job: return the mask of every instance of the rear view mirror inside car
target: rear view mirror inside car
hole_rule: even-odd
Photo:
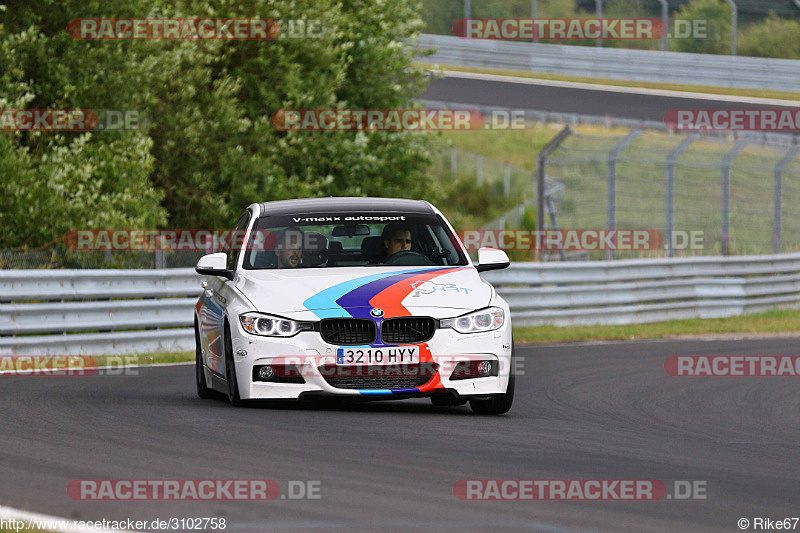
[[[346,237],[361,236],[370,235],[370,228],[366,225],[360,224],[355,225],[345,225],[333,227],[332,236],[337,237]]]

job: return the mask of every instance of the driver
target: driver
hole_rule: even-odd
[[[396,224],[387,224],[382,233],[383,244],[386,250],[386,259],[399,252],[411,250],[412,238],[410,227]]]
[[[298,268],[301,264],[303,257],[303,232],[295,227],[290,227],[283,231],[275,250],[278,260],[278,268]]]

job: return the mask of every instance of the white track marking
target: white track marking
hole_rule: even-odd
[[[23,374],[19,374],[19,372],[14,370],[8,370],[0,371],[0,376],[7,374],[14,375],[27,375],[50,374],[57,372],[79,371],[77,370],[86,371],[117,370],[138,368],[159,367],[168,367],[194,365],[197,364],[193,361],[188,362],[166,363],[155,363],[132,365],[89,367],[82,367],[71,369],[45,370],[33,369]]]

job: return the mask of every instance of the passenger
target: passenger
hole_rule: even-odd
[[[275,250],[278,260],[278,268],[297,268],[301,266],[303,257],[303,232],[295,227],[290,227],[283,231],[276,246]]]

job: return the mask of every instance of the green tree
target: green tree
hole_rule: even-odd
[[[178,13],[200,13],[205,16],[252,17],[255,12],[261,17],[279,19],[320,19],[328,30],[322,39],[279,39],[272,42],[234,41],[208,45],[217,49],[194,59],[188,53],[176,54],[163,82],[177,87],[161,94],[155,114],[158,123],[154,131],[156,158],[155,182],[166,191],[168,208],[174,225],[228,225],[248,203],[302,196],[353,195],[428,197],[436,191],[423,175],[428,165],[427,136],[395,132],[286,132],[275,130],[270,121],[271,114],[282,109],[380,109],[413,107],[411,98],[424,91],[423,71],[411,64],[413,54],[403,41],[416,35],[421,25],[414,2],[351,1],[342,4],[331,1],[248,0],[224,11],[191,1],[177,6]]]
[[[793,59],[800,59],[800,21],[793,19],[782,19],[772,12],[766,19],[741,31],[738,43],[738,48],[741,55],[759,57],[769,57]]]
[[[375,195],[434,198],[437,190],[424,174],[429,164],[427,135],[402,132],[287,132],[275,130],[269,117],[279,109],[334,108],[407,108],[426,85],[422,70],[412,65],[413,53],[405,43],[421,29],[417,4],[411,1],[245,0],[232,5],[224,0],[144,0],[134,4],[119,0],[6,0],[8,9],[0,14],[0,101],[3,108],[62,108],[139,109],[151,118],[147,125],[135,131],[70,134],[2,132],[0,203],[4,231],[0,246],[37,246],[63,235],[64,228],[111,226],[227,227],[248,203],[294,197],[332,195]],[[328,30],[322,38],[263,41],[82,41],[69,38],[64,29],[72,18],[185,17],[320,19]],[[42,227],[38,217],[41,212],[58,213]]]
[[[0,247],[35,247],[60,238],[70,229],[89,227],[151,227],[166,222],[166,212],[160,204],[162,195],[148,179],[153,167],[152,142],[145,129],[135,131],[73,133],[0,131],[0,243]],[[78,12],[78,2],[33,1],[26,3],[7,2],[0,21],[0,109],[45,109],[110,108],[131,109],[140,102],[128,79],[134,72],[119,42],[103,48],[72,40],[64,31],[65,25],[54,19]]]
[[[722,0],[693,0],[682,7],[674,16],[675,19],[694,20],[706,21],[707,37],[703,38],[692,38],[670,39],[670,48],[675,51],[696,53],[719,54],[730,54],[731,26],[731,14],[730,7]]]

